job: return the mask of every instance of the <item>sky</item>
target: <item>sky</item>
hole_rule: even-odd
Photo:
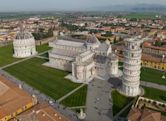
[[[166,0],[0,0],[0,12],[24,11],[41,11],[58,10],[89,10],[94,8],[107,6],[110,5],[121,5],[126,4],[124,5],[137,4],[148,4],[146,3],[153,4],[157,4],[166,5]]]

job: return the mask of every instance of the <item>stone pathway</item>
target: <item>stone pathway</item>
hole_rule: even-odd
[[[87,116],[85,120],[90,121],[112,121],[113,116],[112,115],[112,102],[111,93],[112,87],[111,83],[108,82],[110,81],[105,81],[97,79],[94,79],[94,81],[90,82],[88,86],[88,90],[86,106],[86,112]]]
[[[83,109],[87,107],[85,106],[77,106],[73,107],[69,107],[69,109]]]
[[[37,58],[39,58],[49,60],[49,58],[47,57],[41,56],[37,56]]]
[[[141,81],[141,85],[146,87],[153,88],[161,90],[166,91],[166,86],[164,85],[157,84],[155,83],[145,81]]]

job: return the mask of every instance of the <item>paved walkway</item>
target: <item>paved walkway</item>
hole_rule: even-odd
[[[59,103],[71,95],[75,92],[77,91],[86,85],[87,84],[83,84],[81,85],[70,92],[65,95],[56,101]]]
[[[87,107],[85,106],[78,106],[74,107],[69,107],[69,109],[82,109]]]
[[[38,58],[49,60],[49,58],[48,57],[40,56],[35,56]]]
[[[105,81],[97,79],[94,79],[94,81],[90,82],[88,86],[88,90],[86,106],[86,113],[87,115],[86,120],[89,121],[112,121],[113,116],[112,115],[112,104],[111,93],[112,87],[111,83],[108,82],[110,81]]]
[[[166,91],[166,86],[157,84],[155,83],[145,81],[141,81],[141,85],[147,87],[153,88],[161,90]]]

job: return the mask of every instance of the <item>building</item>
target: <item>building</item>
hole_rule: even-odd
[[[132,108],[128,116],[128,121],[166,121],[166,117],[162,116],[161,113],[153,110],[151,110],[147,108],[141,110],[137,108]]]
[[[140,94],[140,86],[139,88],[140,82],[140,77],[141,61],[141,55],[142,51],[140,46],[141,44],[141,40],[140,42],[139,38],[130,38],[125,41],[125,45],[123,54],[124,56],[123,73],[123,78],[122,93],[123,93],[127,96],[136,96]]]
[[[50,41],[49,45],[54,48],[49,52],[49,62],[45,64],[44,65],[58,69],[67,71],[72,72],[72,74],[66,77],[68,78],[75,82],[80,83],[87,83],[93,79],[95,77],[105,80],[109,79],[111,75],[112,76],[116,76],[119,74],[118,71],[118,60],[117,55],[113,54],[111,46],[109,42],[109,41],[102,43],[94,36],[96,35],[88,35],[87,40],[69,39],[62,39],[51,42]]]
[[[162,59],[163,56],[166,56],[166,48],[161,46],[162,47],[158,47],[151,44],[153,43],[148,42],[144,42],[143,47],[143,53],[152,55],[153,56],[160,57]]]
[[[13,56],[17,58],[23,58],[35,55],[36,53],[37,55],[35,40],[32,34],[28,32],[24,31],[26,30],[20,29],[20,32],[18,32],[14,41],[13,42],[14,52]]]
[[[166,104],[162,102],[157,101],[143,97],[138,97],[137,100],[132,106],[131,110],[130,110],[128,115],[127,117],[128,121],[166,121],[166,116],[163,115],[163,114],[166,110]]]
[[[151,54],[142,54],[142,66],[147,67],[153,68],[155,69],[164,70],[162,71],[166,70],[166,59],[164,58],[162,58],[150,55]]]
[[[13,118],[23,112],[29,109],[35,105],[37,104],[37,100],[35,96],[32,96],[28,94],[28,93],[24,91],[14,84],[12,83],[8,80],[1,76],[0,77],[0,121],[7,121]]]

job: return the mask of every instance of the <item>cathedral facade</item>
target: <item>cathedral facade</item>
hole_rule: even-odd
[[[112,51],[111,44],[107,41],[102,43],[94,36],[96,35],[91,35],[87,37],[87,40],[66,39],[60,39],[49,43],[49,45],[53,48],[49,53],[49,62],[44,64],[44,65],[58,69],[71,72],[73,74],[68,75],[67,78],[77,83],[87,83],[94,79],[95,78],[99,78],[105,80],[109,79],[112,76],[117,76],[118,74],[118,58]]]

